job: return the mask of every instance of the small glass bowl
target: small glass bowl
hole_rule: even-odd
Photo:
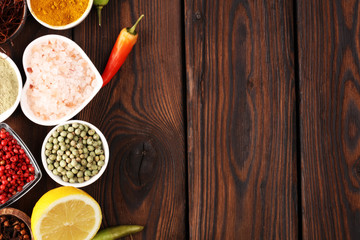
[[[42,176],[41,170],[40,169],[35,159],[30,151],[22,140],[15,132],[10,126],[4,123],[0,123],[0,129],[4,128],[14,138],[25,152],[28,157],[29,158],[31,163],[35,170],[34,174],[35,178],[34,180],[24,185],[22,190],[11,197],[8,201],[3,204],[0,205],[0,209],[8,206],[18,200],[37,184],[40,180]]]
[[[56,26],[51,25],[39,19],[33,11],[31,7],[31,0],[27,0],[28,7],[30,12],[37,22],[38,22],[42,25],[50,29],[57,30],[64,30],[72,28],[78,25],[79,24],[87,17],[91,10],[93,5],[93,0],[89,0],[88,5],[85,11],[80,18],[77,19],[77,20],[66,25]]]
[[[45,138],[41,149],[41,153],[42,163],[47,174],[56,182],[61,185],[66,186],[72,186],[78,188],[84,187],[89,185],[93,183],[99,179],[105,171],[107,167],[109,160],[109,147],[107,141],[105,137],[99,129],[93,125],[85,121],[77,120],[71,120],[58,125],[51,129]],[[72,123],[77,123],[79,124],[86,125],[91,129],[95,130],[95,131],[99,136],[103,146],[104,156],[105,157],[104,164],[96,175],[91,177],[90,179],[81,183],[71,183],[63,181],[61,177],[56,175],[50,170],[49,170],[47,162],[47,158],[45,154],[46,147],[45,146],[52,134],[58,127],[63,126],[67,124],[74,124]]]

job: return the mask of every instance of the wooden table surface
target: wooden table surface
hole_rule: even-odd
[[[24,29],[14,41],[14,46],[6,45],[2,46],[22,70],[22,54],[26,46],[37,37],[51,33],[65,35],[79,44],[102,73],[117,35],[123,27],[130,26],[142,12],[146,16],[138,27],[139,39],[129,57],[117,75],[75,118],[91,122],[103,132],[109,142],[111,155],[108,168],[97,182],[83,189],[99,201],[103,214],[103,227],[125,224],[138,224],[146,226],[142,233],[134,235],[134,239],[360,239],[360,5],[358,0],[226,0],[171,0],[112,0],[103,10],[103,26],[98,28],[96,13],[94,9],[83,23],[68,31],[54,31],[44,28],[29,15]],[[5,122],[15,129],[27,144],[40,164],[40,146],[51,127],[38,126],[26,118],[20,108]],[[44,175],[39,184],[12,206],[30,214],[35,203],[46,191],[59,186],[47,176],[43,168]]]

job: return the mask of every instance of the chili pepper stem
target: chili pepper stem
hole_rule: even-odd
[[[127,29],[128,32],[133,35],[136,35],[136,31],[135,30],[138,24],[144,16],[144,14],[142,14],[136,22],[131,28]]]
[[[99,21],[99,25],[101,28],[101,11],[103,8],[103,6],[97,6],[97,10]]]

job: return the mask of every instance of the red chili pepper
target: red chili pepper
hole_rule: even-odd
[[[113,48],[106,66],[104,71],[102,75],[103,81],[103,87],[109,82],[118,71],[126,59],[128,55],[137,41],[138,35],[135,29],[138,24],[144,15],[141,15],[140,17],[134,25],[134,26],[130,28],[126,28],[122,29],[119,35]]]

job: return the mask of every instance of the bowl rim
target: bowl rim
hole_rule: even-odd
[[[87,186],[93,183],[99,179],[105,171],[108,165],[110,152],[108,143],[105,137],[101,131],[91,123],[81,120],[70,120],[57,125],[50,130],[46,136],[43,142],[41,149],[41,160],[44,168],[46,172],[54,181],[63,186],[71,186],[79,188]],[[105,159],[104,161],[105,163],[97,174],[89,179],[88,181],[84,181],[83,183],[71,183],[63,181],[60,176],[56,176],[48,169],[46,160],[45,151],[45,146],[47,142],[47,141],[51,135],[57,128],[66,124],[71,124],[73,123],[79,123],[85,125],[86,125],[92,129],[99,135],[102,142],[104,151]]]
[[[62,123],[69,120],[77,114],[86,107],[89,102],[93,99],[100,90],[103,84],[103,80],[99,72],[91,60],[86,54],[83,49],[72,40],[64,36],[53,34],[48,34],[35,39],[25,48],[23,55],[22,61],[26,79],[21,96],[20,103],[21,108],[25,116],[33,122],[40,125],[45,126],[54,126]],[[86,100],[77,108],[71,113],[59,119],[53,120],[44,120],[37,117],[32,112],[29,108],[28,103],[26,92],[30,84],[28,73],[26,70],[27,64],[26,62],[33,46],[42,42],[45,42],[51,39],[57,39],[65,42],[73,46],[88,63],[95,75],[95,80],[97,84],[95,88],[92,93],[87,100]]]
[[[56,26],[50,25],[43,21],[39,19],[33,11],[31,7],[31,0],[26,0],[27,4],[27,6],[31,14],[37,22],[38,22],[45,27],[55,30],[64,30],[72,28],[78,25],[87,17],[91,10],[93,5],[93,1],[95,0],[88,0],[88,5],[85,11],[82,16],[75,21],[63,26]]]
[[[14,69],[18,82],[18,94],[16,99],[14,103],[11,107],[1,114],[0,115],[0,122],[2,122],[9,118],[13,113],[16,109],[19,104],[21,98],[22,92],[22,87],[23,87],[21,74],[19,70],[19,69],[15,63],[9,56],[4,53],[0,52],[0,58],[1,58],[8,62],[13,69]]]

